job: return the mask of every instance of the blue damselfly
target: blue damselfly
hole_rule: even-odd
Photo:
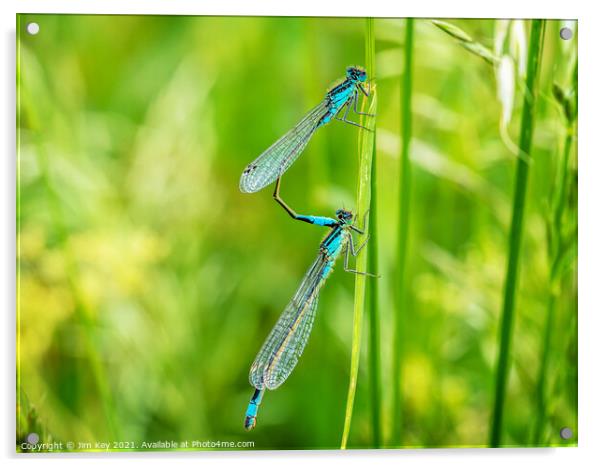
[[[369,129],[347,118],[352,107],[357,115],[372,115],[358,111],[357,105],[360,91],[368,98],[371,93],[362,86],[367,80],[366,72],[362,68],[353,66],[346,69],[346,77],[340,84],[336,85],[329,90],[321,103],[308,112],[304,118],[294,127],[278,140],[245,168],[240,178],[240,190],[245,193],[250,193],[258,191],[274,181],[286,171],[300,155],[317,129],[335,119],[366,129]],[[345,109],[343,116],[338,115]]]
[[[316,312],[319,294],[322,286],[333,269],[335,262],[340,255],[344,254],[344,271],[372,276],[373,274],[357,271],[348,267],[349,255],[356,256],[366,244],[368,237],[356,250],[351,231],[364,235],[364,231],[354,225],[354,216],[351,211],[343,209],[336,210],[336,218],[303,215],[299,215],[282,200],[279,193],[281,180],[278,176],[273,197],[286,211],[294,219],[320,226],[329,227],[330,231],[321,243],[317,258],[308,270],[298,289],[271,331],[257,355],[250,369],[249,380],[255,391],[247,408],[244,425],[247,430],[251,430],[255,425],[258,409],[266,389],[274,390],[284,383],[296,365],[309,338]]]

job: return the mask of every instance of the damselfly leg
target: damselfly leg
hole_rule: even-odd
[[[354,225],[351,225],[350,228],[357,233],[361,235],[362,235],[365,233],[366,221],[368,215],[370,211],[370,209],[367,209],[363,217],[363,226],[361,229],[358,227]]]
[[[354,98],[354,111],[356,114],[365,116],[369,117],[373,117],[376,115],[374,114],[368,113],[359,111],[357,107],[358,103],[358,95],[356,94]],[[364,87],[360,87],[366,96],[369,96],[363,88]]]
[[[344,105],[345,111],[343,116],[341,119],[338,115],[335,115],[335,119],[353,125],[371,132],[373,132],[373,130],[367,127],[356,122],[351,121],[347,118],[353,102],[353,104],[355,113],[357,113],[357,91],[353,96],[350,101],[349,101]],[[364,114],[362,115],[372,116],[374,115]],[[363,113],[358,113],[361,115]]]
[[[348,263],[350,254],[356,257],[362,249],[366,245],[370,237],[369,234],[366,238],[356,250],[355,248],[352,236],[349,239],[349,243],[346,249],[344,261],[344,269],[346,272],[378,278],[381,276],[368,272],[359,271],[354,269],[349,268]]]

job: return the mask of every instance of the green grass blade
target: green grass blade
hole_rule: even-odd
[[[540,366],[536,388],[536,406],[535,425],[533,441],[533,445],[539,445],[542,439],[546,409],[546,388],[548,380],[548,374],[547,374],[550,355],[550,351],[552,332],[554,326],[555,312],[557,297],[555,293],[551,293],[549,299],[541,353]]]
[[[504,406],[510,362],[511,340],[514,317],[515,299],[518,282],[520,252],[529,168],[529,161],[533,133],[535,122],[534,116],[536,96],[535,89],[537,75],[540,63],[543,42],[544,20],[533,20],[529,44],[525,94],[522,112],[519,145],[521,157],[517,158],[512,216],[509,238],[509,244],[500,329],[495,385],[495,392],[491,419],[490,440],[491,447],[500,447],[502,431]]]
[[[382,404],[380,342],[379,287],[379,280],[368,280],[369,342],[368,352],[371,408],[371,418],[373,438],[373,447],[380,447],[382,443],[382,433],[381,416]],[[368,271],[376,274],[379,270],[378,263],[377,195],[377,162],[376,141],[374,141],[373,148],[371,176],[370,222],[368,231],[370,238],[368,245]],[[375,104],[374,113],[378,110]]]
[[[33,433],[38,435],[39,439],[38,443],[51,443],[55,440],[51,434],[47,431],[45,424],[41,421],[36,407],[32,405],[24,392],[21,388],[17,388],[17,402],[16,444],[16,448],[18,452],[25,452],[20,445],[29,441],[28,436]]]
[[[482,58],[488,63],[492,65],[496,63],[500,59],[489,48],[474,40],[473,38],[460,28],[450,23],[439,20],[433,20],[430,22],[444,32],[457,40],[460,45],[470,52]]]
[[[410,214],[411,178],[410,143],[412,132],[411,100],[412,96],[412,73],[414,30],[414,20],[409,17],[406,21],[404,67],[401,88],[401,136],[402,140],[400,164],[399,220],[398,255],[397,263],[398,271],[396,302],[397,306],[394,315],[393,354],[393,412],[391,418],[392,425],[393,446],[401,442],[401,432],[402,394],[401,387],[402,381],[404,306],[406,291],[405,283],[407,262],[409,224]]]
[[[341,449],[346,449],[350,432],[359,366],[361,339],[361,333],[362,321],[365,303],[366,283],[366,276],[357,274],[355,278],[355,284],[351,359],[349,384],[343,432],[341,443]],[[371,185],[372,164],[375,148],[375,131],[360,130],[359,135],[359,160],[356,211],[360,220],[370,207],[372,184]],[[371,78],[375,76],[375,51],[374,18],[366,18],[366,71]],[[366,249],[363,249],[357,257],[355,270],[366,271],[368,262]],[[372,96],[368,113],[375,113],[376,107],[376,88],[373,84],[371,88]],[[361,123],[373,130],[375,129],[375,118],[363,117]],[[369,226],[362,226],[362,228],[369,228]]]
[[[381,420],[382,402],[380,345],[380,324],[378,280],[369,280],[368,285],[369,334],[369,353],[368,357],[369,367],[371,410],[371,418],[373,438],[373,447],[382,447],[382,425]],[[371,219],[369,231],[370,239],[368,246],[368,271],[378,273],[378,243],[376,187],[376,166],[377,158],[375,153],[372,170],[372,199],[370,205],[370,215]]]

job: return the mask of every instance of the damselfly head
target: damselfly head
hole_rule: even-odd
[[[363,68],[356,66],[351,66],[347,68],[346,72],[347,78],[355,81],[364,82],[367,80],[367,76],[366,72]]]
[[[349,222],[353,220],[353,214],[351,211],[344,209],[338,209],[336,212],[337,219],[344,222]]]

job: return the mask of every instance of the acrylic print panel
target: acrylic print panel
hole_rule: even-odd
[[[577,441],[577,23],[557,20],[503,20],[32,15],[18,15],[18,249],[17,450],[23,452],[73,451],[306,449],[525,446],[574,446]]]

